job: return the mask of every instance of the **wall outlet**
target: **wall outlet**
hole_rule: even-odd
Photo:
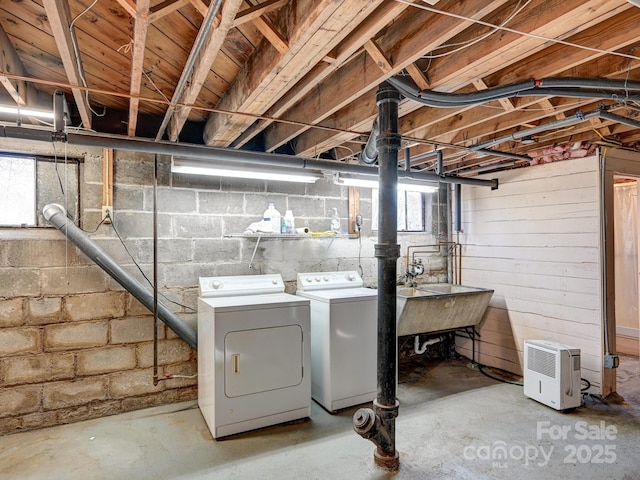
[[[102,219],[104,219],[103,223],[108,224],[112,221],[114,217],[114,213],[113,208],[112,206],[102,206]]]
[[[619,366],[619,359],[618,355],[612,354],[608,354],[604,356],[604,360],[603,364],[604,368],[618,368]]]

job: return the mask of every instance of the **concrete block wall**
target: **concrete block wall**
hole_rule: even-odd
[[[149,311],[54,229],[0,229],[0,434],[77,421],[197,397],[196,378],[178,378],[152,384],[153,348],[153,318]],[[348,190],[324,180],[312,185],[214,178],[194,179],[170,174],[170,159],[160,155],[157,192],[158,234],[158,284],[161,302],[196,329],[197,281],[200,276],[281,273],[288,292],[293,294],[298,271],[361,270],[366,285],[376,285],[377,262],[373,255],[377,232],[371,232],[371,199],[367,189],[361,192],[360,211],[364,218],[362,238],[262,239],[256,248],[256,239],[227,236],[243,232],[250,223],[259,221],[270,200],[283,215],[286,209],[293,210],[297,227],[306,226],[316,232],[328,230],[332,209],[336,207],[347,230]],[[153,278],[153,156],[118,150],[115,154],[114,225],[102,225],[89,236],[144,285]],[[102,149],[68,148],[68,155],[83,159],[81,189],[82,229],[94,231],[101,220],[102,186]],[[197,374],[197,353],[161,322],[158,327],[160,377],[169,372],[187,377]],[[18,146],[0,138],[0,150],[51,155],[51,145],[23,142]],[[430,268],[429,282],[446,278],[446,261],[436,257],[427,260]],[[407,245],[434,243],[431,235],[401,234],[399,238],[404,256]],[[403,257],[398,262],[400,274],[404,269]]]

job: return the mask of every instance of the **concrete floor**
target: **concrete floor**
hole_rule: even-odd
[[[401,467],[397,473],[385,472],[375,467],[372,459],[373,445],[352,432],[351,418],[357,406],[332,416],[313,403],[311,419],[238,435],[222,441],[213,441],[195,402],[186,402],[68,425],[0,437],[0,479],[202,479],[206,478],[227,479],[457,479],[639,479],[640,405],[606,405],[592,398],[586,398],[586,405],[570,413],[560,413],[523,396],[521,387],[494,381],[471,369],[460,359],[439,362],[401,365],[398,398],[401,404],[397,425],[397,447],[400,453]],[[640,367],[637,358],[623,362],[628,390],[640,390]],[[502,459],[495,458],[501,451],[506,453]]]

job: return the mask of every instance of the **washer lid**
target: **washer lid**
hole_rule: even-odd
[[[221,297],[279,293],[284,292],[284,283],[280,274],[267,274],[263,275],[251,275],[208,277],[199,277],[199,297]]]
[[[333,303],[352,301],[375,300],[377,297],[377,289],[361,288],[336,289],[307,291],[297,291],[296,295],[315,300],[324,302]]]
[[[297,278],[297,291],[312,291],[334,289],[340,289],[361,288],[363,285],[363,281],[357,271],[345,271],[341,272],[320,272],[298,273]]]
[[[295,306],[302,306],[309,305],[308,299],[293,295],[284,293],[274,293],[276,294],[253,295],[241,295],[226,297],[216,297],[200,298],[200,305],[205,304],[212,308],[217,312],[230,311],[265,309]]]

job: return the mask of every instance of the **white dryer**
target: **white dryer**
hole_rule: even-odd
[[[310,380],[310,300],[284,293],[284,284],[280,274],[218,277],[203,277],[199,278],[198,323],[198,404],[214,439],[246,431],[310,416],[311,403]]]
[[[311,384],[312,398],[330,412],[351,406],[371,401],[376,397],[377,385],[377,290],[363,287],[363,281],[356,271],[299,273],[297,277],[297,295],[311,300]]]

